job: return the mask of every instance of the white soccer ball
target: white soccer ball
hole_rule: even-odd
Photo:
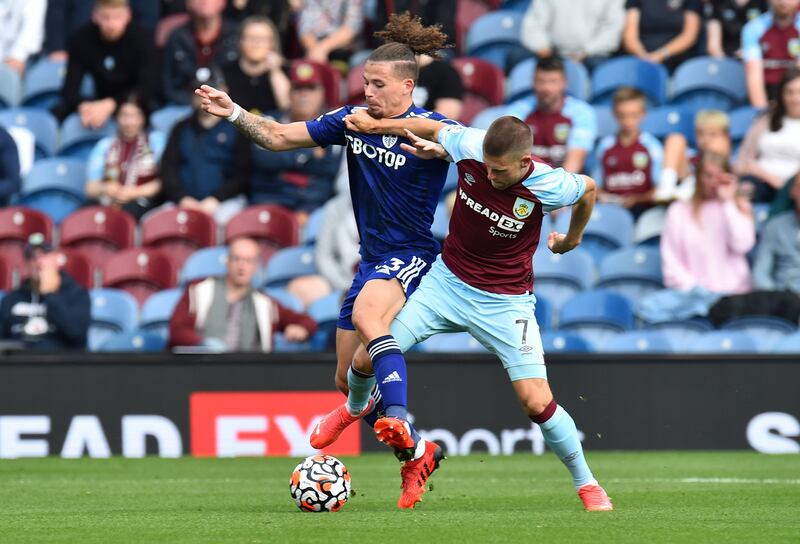
[[[302,511],[311,512],[335,512],[340,510],[350,497],[351,489],[351,478],[348,470],[342,462],[330,455],[316,455],[305,458],[293,471],[290,482],[290,490],[292,497],[297,505]]]

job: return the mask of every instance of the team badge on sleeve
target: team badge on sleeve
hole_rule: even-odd
[[[534,208],[534,203],[525,199],[518,197],[515,202],[513,210],[514,216],[518,219],[525,219],[530,216]]]
[[[388,149],[394,146],[398,139],[399,138],[395,135],[383,135],[382,138],[382,142],[384,146]]]

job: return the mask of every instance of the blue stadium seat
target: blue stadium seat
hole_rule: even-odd
[[[437,205],[434,215],[434,219],[431,228],[431,230],[435,238],[441,242],[447,235],[449,231],[449,220],[450,218],[447,210],[447,206],[445,202],[440,201]]]
[[[140,313],[139,324],[140,330],[158,335],[165,339],[168,338],[169,330],[169,323],[171,319],[175,308],[184,291],[178,287],[157,292],[150,296],[145,302]]]
[[[636,221],[634,227],[634,243],[638,245],[654,247],[658,248],[660,244],[660,238],[664,227],[666,216],[666,207],[658,206],[647,210],[640,215]]]
[[[798,329],[797,324],[780,318],[764,315],[752,315],[754,316],[741,317],[728,321],[719,327],[719,330],[733,332],[743,332],[754,338],[761,347],[769,348],[778,344],[785,336],[797,332]]]
[[[631,213],[626,209],[618,205],[597,203],[595,207],[589,222],[586,227],[581,245],[582,248],[590,253],[596,263],[602,262],[606,255],[614,250],[630,246],[633,240],[634,222]],[[568,231],[571,214],[571,210],[564,210],[556,219],[555,228],[557,232],[565,233]]]
[[[619,249],[607,255],[600,264],[599,269],[597,287],[604,288],[620,293],[632,300],[637,300],[646,295],[663,288],[660,250],[655,247],[639,247]]]
[[[323,205],[314,210],[309,216],[300,233],[300,241],[302,244],[311,246],[316,244],[319,232],[322,227],[325,211],[325,206]]]
[[[313,249],[306,247],[300,246],[285,248],[277,251],[271,258],[267,264],[264,276],[264,286],[269,287],[279,287],[287,284],[290,280],[300,276],[317,274],[316,260]]]
[[[606,343],[600,346],[602,352],[613,353],[668,353],[673,351],[673,345],[668,336],[664,334],[654,331],[630,331],[610,337]]]
[[[108,136],[113,136],[116,131],[116,123],[112,120],[107,121],[103,126],[97,129],[92,129],[82,126],[78,113],[71,113],[64,121],[61,126],[61,144],[58,152],[60,156],[78,158],[76,159],[86,160],[95,144],[101,139]]]
[[[534,94],[533,89],[534,74],[537,62],[537,58],[528,58],[514,66],[507,79],[506,84],[505,101],[509,103]],[[584,65],[565,58],[564,62],[567,81],[567,94],[584,101],[588,100],[588,95],[590,80],[588,72]]]
[[[593,352],[594,348],[590,341],[580,335],[562,332],[543,332],[542,339],[545,355],[556,352]]]
[[[800,332],[797,332],[784,336],[777,344],[772,347],[772,351],[779,353],[785,353],[800,354]]]
[[[142,331],[113,334],[104,342],[98,351],[103,352],[156,352],[165,351],[167,344],[166,338],[152,332]]]
[[[291,342],[287,341],[282,332],[276,332],[273,337],[273,351],[280,353],[291,353],[306,352],[312,349],[310,340],[302,342]]]
[[[682,63],[675,71],[672,77],[672,103],[690,105],[696,109],[713,109],[728,111],[747,102],[747,96],[744,69],[741,61],[729,58],[697,57]]]
[[[168,137],[174,125],[179,121],[189,116],[192,111],[191,106],[177,105],[169,105],[153,112],[150,116],[150,124],[153,129],[161,132]]]
[[[480,58],[494,64],[499,67],[505,72],[507,67],[509,55],[513,53],[530,54],[520,41],[522,19],[518,12],[498,10],[486,14],[475,20],[468,30],[465,43],[467,56]]]
[[[658,332],[668,337],[671,343],[678,349],[679,347],[684,350],[690,341],[695,338],[712,331],[713,327],[708,320],[700,318],[694,318],[689,320],[669,321],[646,324],[642,330]]]
[[[611,107],[603,105],[594,106],[595,115],[597,120],[598,138],[603,138],[612,135],[616,135],[618,129],[618,125],[613,113],[613,111]]]
[[[338,290],[314,302],[309,308],[308,313],[318,325],[318,330],[311,340],[311,346],[314,351],[324,351],[326,347],[332,344],[335,338],[338,318],[340,311],[343,292]]]
[[[459,179],[458,167],[455,163],[451,163],[448,168],[447,176],[442,190],[442,196],[446,195],[457,188]]]
[[[651,63],[632,56],[624,56],[607,60],[596,68],[592,76],[592,104],[608,105],[612,103],[613,94],[619,87],[628,86],[637,88],[646,94],[651,105],[657,106],[666,103],[668,74],[664,65]]]
[[[61,61],[55,62],[43,57],[27,70],[24,76],[22,102],[24,106],[49,110],[60,102],[63,83],[66,73],[66,63]]]
[[[535,315],[536,320],[539,327],[540,331],[547,331],[551,329],[553,324],[553,315],[554,311],[553,304],[543,295],[536,296]]]
[[[0,63],[0,108],[4,108],[15,107],[19,104],[21,95],[21,81],[18,74],[4,63]]]
[[[111,335],[118,333],[131,332],[136,329],[137,323],[138,306],[135,299],[129,293],[116,289],[91,289],[90,293],[91,305],[91,322],[88,333],[88,350],[97,351]]]
[[[28,129],[35,137],[35,160],[53,156],[56,152],[58,137],[58,123],[54,116],[47,111],[33,108],[16,108],[0,111],[0,124],[7,129],[13,127],[22,127]]]
[[[714,331],[697,336],[688,345],[688,351],[691,353],[754,353],[760,351],[756,340],[748,334],[736,331]]]
[[[730,126],[729,131],[731,140],[735,149],[739,146],[759,113],[759,110],[750,106],[746,106],[735,109],[729,113]]]
[[[423,352],[432,353],[450,352],[453,353],[483,353],[487,352],[486,348],[482,345],[467,332],[459,332],[455,333],[446,333],[434,335],[419,344],[419,350]]]
[[[753,209],[753,213],[755,222],[756,232],[759,234],[762,228],[769,218],[769,214],[771,203],[757,202],[751,204]],[[754,252],[757,246],[753,248]]]
[[[600,288],[580,293],[565,303],[561,310],[559,328],[560,330],[578,333],[591,341],[596,349],[600,349],[610,337],[617,333],[633,329],[634,325],[634,317],[632,304],[625,296]]]
[[[85,183],[85,165],[83,161],[70,158],[50,158],[37,161],[22,183],[20,203],[48,214],[55,223],[60,223],[65,217],[79,208],[85,201],[84,187]]]
[[[201,249],[195,252],[186,260],[181,269],[179,275],[179,285],[183,286],[192,281],[205,278],[212,276],[221,276],[226,274],[227,253],[228,249],[225,245]]]
[[[506,114],[507,107],[503,105],[486,108],[475,116],[470,123],[470,126],[485,130],[498,118]]]
[[[560,309],[566,301],[570,299],[579,292],[587,289],[594,284],[595,276],[594,263],[590,255],[581,248],[577,248],[564,254],[555,254],[545,247],[540,247],[534,255],[534,293],[537,297],[541,296],[549,301],[554,309]]]
[[[641,126],[642,131],[647,132],[660,139],[663,139],[670,134],[675,133],[679,133],[683,135],[691,145],[694,140],[694,119],[695,111],[687,106],[675,105],[668,105],[650,109],[647,113],[645,118]]]
[[[296,312],[302,312],[305,310],[303,302],[283,287],[275,287],[271,288],[264,289],[265,293],[286,308]]]

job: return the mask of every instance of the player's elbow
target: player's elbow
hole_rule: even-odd
[[[593,178],[589,176],[583,175],[585,182],[585,190],[584,194],[581,199],[582,202],[589,202],[594,203],[596,199],[597,195],[597,184]]]

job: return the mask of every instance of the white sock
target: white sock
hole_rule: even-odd
[[[658,200],[671,200],[674,196],[674,195],[678,180],[678,175],[676,170],[669,168],[664,168],[661,173],[659,182],[656,188],[655,199]]]

